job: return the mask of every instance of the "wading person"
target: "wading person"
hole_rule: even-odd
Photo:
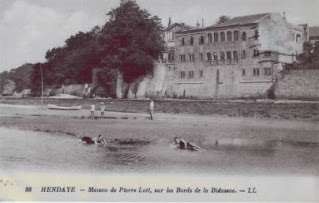
[[[152,98],[150,98],[150,119],[153,120],[154,108],[154,102]]]
[[[102,139],[102,135],[100,135],[97,137],[92,138],[92,140],[94,143],[95,144],[106,144],[106,141],[103,137]]]
[[[94,144],[94,142],[91,137],[85,136],[83,137],[81,137],[81,141],[86,142],[88,144]]]
[[[104,119],[105,117],[105,106],[104,102],[101,102],[100,105],[101,119]]]
[[[94,102],[93,102],[90,107],[91,116],[92,117],[90,118],[94,120],[95,118],[95,114],[94,116],[95,112],[95,106]]]
[[[107,142],[105,138],[102,138],[102,135],[100,135],[97,137],[92,138],[87,136],[81,137],[81,141],[86,142],[88,144],[103,144],[103,145],[107,144]]]
[[[174,143],[172,143],[171,147],[178,147],[180,149],[186,149],[196,151],[204,151],[203,149],[193,143],[189,142],[187,142],[184,140],[177,137],[174,138]]]

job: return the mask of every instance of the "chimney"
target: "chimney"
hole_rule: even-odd
[[[204,19],[202,17],[202,28],[204,28]]]
[[[200,28],[200,24],[197,20],[196,28]]]
[[[283,12],[283,19],[286,20],[286,12]]]
[[[171,25],[171,17],[169,17],[168,27],[169,26]]]

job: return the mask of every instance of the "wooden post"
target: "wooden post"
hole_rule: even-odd
[[[41,78],[41,101],[43,107],[43,76],[42,65],[40,64]]]

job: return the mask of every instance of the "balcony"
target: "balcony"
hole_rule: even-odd
[[[238,64],[239,60],[240,59],[228,59],[224,60],[217,60],[209,61],[205,61],[205,65],[207,66],[211,66],[224,65],[231,65]]]
[[[159,59],[155,62],[160,63],[173,64],[174,64],[175,61],[173,60],[163,59]]]
[[[278,57],[279,57],[278,53],[269,51],[263,51],[265,52],[261,52],[259,56],[259,63],[267,62],[272,61],[272,62],[276,62],[278,61]]]

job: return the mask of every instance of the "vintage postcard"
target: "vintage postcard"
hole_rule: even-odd
[[[0,201],[131,201],[142,202],[146,201],[249,202],[319,202],[319,194],[319,0],[165,0],[161,1],[151,0],[0,0]]]

